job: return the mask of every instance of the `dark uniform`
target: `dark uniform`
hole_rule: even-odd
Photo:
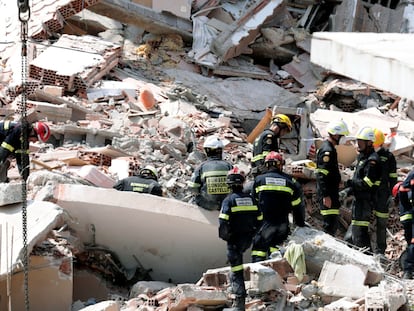
[[[196,204],[201,207],[210,210],[220,210],[222,201],[230,192],[230,190],[226,183],[226,178],[228,171],[234,166],[225,160],[213,159],[208,159],[208,160],[200,164],[195,170],[188,185],[195,194],[196,192],[195,200]]]
[[[264,162],[265,158],[269,153],[270,151],[274,151],[279,152],[279,137],[270,129],[266,129],[256,138],[253,144],[253,156],[251,161],[252,171],[255,176],[263,172],[264,172]]]
[[[372,212],[376,206],[377,198],[376,200],[378,185],[379,187],[381,176],[381,170],[380,159],[377,153],[374,151],[367,156],[363,153],[359,153],[357,160],[357,166],[352,179],[347,181],[347,186],[350,186],[354,195],[354,200],[352,208],[352,243],[359,247],[367,247],[372,251],[369,234],[369,226]]]
[[[253,240],[252,257],[252,262],[262,261],[267,259],[270,247],[282,244],[287,238],[290,232],[288,215],[292,212],[295,225],[301,226],[305,226],[305,211],[303,193],[301,185],[293,178],[287,174],[271,168],[268,172],[256,177],[253,186],[253,197],[263,214],[263,223]]]
[[[0,138],[1,142],[0,149],[0,163],[2,163],[0,170],[0,182],[4,182],[8,180],[7,175],[7,171],[11,163],[6,159],[10,156],[14,156],[20,173],[22,173],[22,143],[21,139],[22,133],[22,128],[20,123],[6,120],[0,122]],[[29,126],[28,128],[27,137],[28,137],[33,127]],[[29,154],[23,156],[27,157],[24,162],[29,163]],[[28,167],[24,170],[28,175],[29,169]]]
[[[317,188],[317,196],[321,214],[323,217],[323,227],[324,231],[334,236],[338,227],[338,218],[340,205],[339,196],[339,184],[341,180],[340,172],[338,167],[337,152],[333,144],[329,141],[325,140],[317,152],[316,162],[317,166],[316,172]],[[332,204],[330,208],[326,207],[323,203],[323,197],[330,197]]]
[[[162,188],[159,183],[155,180],[150,178],[146,178],[139,176],[131,176],[118,181],[112,188],[122,191],[129,191],[141,193],[146,193],[159,196],[162,196],[163,193]]]
[[[397,166],[395,157],[390,151],[384,148],[380,148],[377,152],[380,158],[381,172],[382,170],[381,182],[378,189],[377,196],[377,204],[374,212],[376,217],[376,232],[377,248],[373,251],[384,255],[386,248],[386,229],[388,221],[390,205],[392,204],[392,197],[391,195],[392,189],[397,182]]]
[[[407,253],[404,259],[403,267],[404,273],[404,278],[412,278],[412,274],[414,271],[414,257],[413,220],[413,208],[412,195],[414,188],[414,170],[412,170],[401,184],[399,188],[398,194],[400,216],[400,220],[403,225],[405,238],[407,242]]]
[[[232,290],[236,297],[245,297],[246,293],[243,272],[243,254],[250,246],[254,235],[259,227],[263,218],[261,213],[257,206],[253,202],[252,197],[248,194],[242,192],[242,187],[240,191],[229,194],[223,201],[221,211],[219,217],[219,237],[227,242],[227,257],[231,267],[231,278]]]

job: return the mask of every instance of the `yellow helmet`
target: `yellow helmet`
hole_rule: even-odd
[[[373,128],[369,127],[362,127],[358,132],[356,136],[356,138],[361,140],[370,141],[374,142],[375,140],[375,134]]]
[[[289,130],[290,132],[292,129],[292,125],[291,121],[289,117],[283,114],[277,114],[272,117],[272,123],[275,123],[279,125],[285,125]]]
[[[383,145],[385,141],[385,137],[384,133],[380,130],[376,128],[374,129],[374,133],[375,139],[373,145],[375,148],[379,147]]]

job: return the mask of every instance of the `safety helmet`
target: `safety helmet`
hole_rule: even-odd
[[[332,121],[328,124],[327,128],[327,132],[332,135],[340,135],[344,136],[349,135],[349,130],[346,123],[342,120],[338,120],[336,121]]]
[[[392,191],[392,197],[396,198],[397,195],[400,187],[402,183],[402,181],[398,182],[393,186]]]
[[[284,160],[282,154],[279,153],[274,151],[271,151],[270,153],[266,155],[265,160],[264,162],[267,167],[272,166],[278,167],[279,166],[284,164]]]
[[[292,129],[292,125],[291,121],[289,117],[283,114],[277,114],[272,117],[272,123],[276,123],[279,126],[283,126],[287,127],[290,132]]]
[[[154,166],[148,165],[147,165],[139,171],[139,175],[144,177],[153,179],[158,180],[158,174],[157,170]]]
[[[384,133],[380,130],[376,128],[374,129],[374,133],[375,139],[373,145],[375,147],[379,147],[383,145],[385,141],[385,137]]]
[[[235,167],[229,171],[227,175],[226,182],[229,186],[236,185],[241,185],[244,183],[245,179],[245,173],[238,168],[239,167]]]
[[[208,136],[203,145],[204,150],[207,156],[210,157],[216,157],[221,159],[222,157],[222,153],[224,146],[222,141],[218,137],[214,136]]]
[[[356,136],[356,138],[361,140],[370,141],[374,142],[375,140],[375,134],[373,128],[369,127],[362,127],[358,132]]]
[[[40,121],[33,124],[33,128],[37,136],[38,140],[44,143],[50,138],[51,132],[49,126],[45,123]]]

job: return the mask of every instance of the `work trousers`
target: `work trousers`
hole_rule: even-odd
[[[376,246],[374,250],[374,253],[385,254],[386,246],[386,230],[388,223],[389,213],[389,209],[392,203],[392,196],[387,197],[379,196],[378,199],[375,210],[376,224]]]
[[[372,203],[367,199],[359,199],[355,198],[353,203],[352,210],[352,243],[359,247],[365,247],[372,251],[369,233],[369,229],[370,219],[372,211]]]
[[[339,226],[339,220],[338,220],[340,212],[339,207],[340,209],[340,204],[339,197],[338,193],[330,195],[330,196],[332,204],[331,208],[327,208],[323,203],[323,199],[322,195],[318,195],[318,201],[320,209],[320,212],[323,218],[323,231],[333,236],[335,236],[337,230]]]
[[[287,239],[289,232],[289,228],[287,223],[279,224],[277,225],[264,222],[262,226],[256,235],[253,239],[252,254],[252,262],[256,262],[266,260],[268,257],[270,248],[283,243]]]
[[[231,284],[232,292],[237,297],[246,297],[246,292],[244,280],[243,254],[251,245],[252,236],[245,236],[247,237],[240,238],[235,241],[227,242],[227,258],[229,262],[231,267],[230,280]]]

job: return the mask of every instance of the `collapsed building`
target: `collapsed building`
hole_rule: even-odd
[[[223,1],[217,9],[215,1],[172,3],[160,1],[100,2],[58,1],[49,4],[34,1],[29,31],[32,42],[29,46],[28,120],[46,120],[53,131],[49,144],[31,144],[31,173],[28,183],[28,248],[30,256],[30,300],[33,310],[99,308],[107,310],[162,308],[175,309],[225,307],[228,302],[228,271],[225,260],[225,246],[217,237],[217,213],[202,210],[192,204],[186,185],[194,167],[204,159],[201,147],[206,135],[219,135],[225,143],[225,157],[248,172],[252,140],[267,124],[272,110],[288,114],[294,123],[294,131],[281,142],[288,160],[285,170],[302,181],[307,201],[307,221],[314,229],[295,230],[288,243],[301,245],[301,262],[278,257],[260,265],[246,265],[250,309],[270,306],[286,309],[321,307],[328,309],[386,308],[396,310],[411,305],[411,282],[398,280],[401,269],[397,261],[405,246],[395,209],[391,215],[386,263],[351,247],[322,233],[318,221],[312,155],[328,121],[340,115],[347,120],[354,134],[360,124],[372,124],[387,133],[394,131],[392,150],[398,158],[400,179],[405,176],[412,167],[412,98],[398,89],[377,88],[324,70],[310,62],[310,33],[319,30],[340,31],[372,31],[381,20],[379,31],[410,32],[409,4],[369,4],[363,1],[341,3],[330,17],[334,22],[329,27],[325,16],[333,12],[326,4],[267,1],[237,2]],[[10,170],[11,183],[3,185],[2,211],[1,308],[24,309],[22,266],[24,249],[20,223],[22,194],[17,168]],[[21,95],[18,45],[13,40],[1,46],[2,67],[1,78],[2,86],[0,115],[17,120]],[[160,170],[160,180],[165,192],[164,198],[118,192],[110,188],[114,183],[149,162]],[[357,156],[353,148],[345,147],[339,153],[344,177],[352,174],[349,167]],[[341,212],[342,235],[350,224],[349,202],[345,202]],[[4,27],[11,38],[18,38],[17,15]],[[85,12],[86,8],[118,19],[129,26]],[[149,90],[154,98],[151,106],[145,105],[140,95]],[[255,64],[252,59],[263,59],[269,63]],[[165,283],[141,283],[149,279]],[[359,10],[347,10],[353,4]]]

